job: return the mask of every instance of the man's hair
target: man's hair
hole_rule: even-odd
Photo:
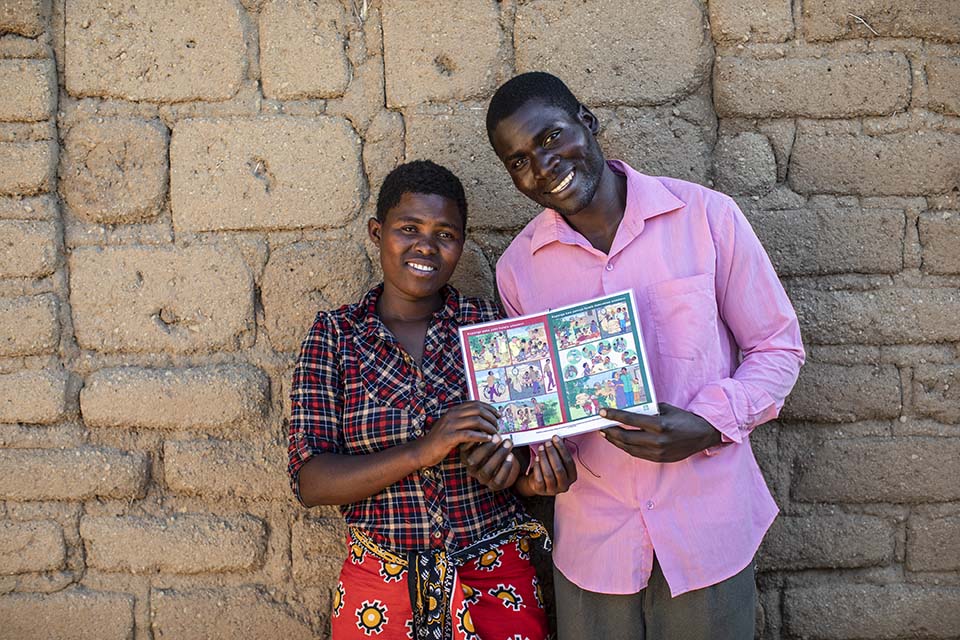
[[[429,160],[416,160],[399,165],[388,174],[381,185],[377,201],[377,219],[384,223],[388,211],[398,204],[404,193],[434,194],[448,198],[456,203],[465,230],[467,215],[467,202],[462,184],[455,174],[446,168]]]
[[[564,82],[555,76],[545,72],[529,72],[515,76],[499,87],[490,101],[486,115],[486,126],[489,141],[493,144],[492,134],[497,125],[532,100],[538,100],[548,105],[560,108],[573,118],[578,116],[581,104]]]

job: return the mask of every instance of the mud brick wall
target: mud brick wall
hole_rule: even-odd
[[[241,0],[0,0],[0,638],[326,638],[331,590],[342,556],[343,525],[332,507],[304,511],[291,497],[284,472],[288,381],[297,346],[316,310],[352,301],[379,277],[364,227],[382,177],[403,159],[431,157],[450,166],[465,180],[471,212],[469,241],[455,282],[470,293],[493,295],[492,265],[511,238],[537,211],[517,194],[485,141],[484,104],[498,84],[520,70],[545,69],[561,75],[601,118],[603,146],[643,171],[694,180],[735,195],[767,247],[800,315],[810,358],[780,420],[755,431],[753,446],[782,511],[760,552],[758,638],[959,638],[960,623],[960,2],[944,0]]]

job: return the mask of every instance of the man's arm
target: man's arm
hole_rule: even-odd
[[[662,403],[660,416],[644,416],[616,410],[606,410],[607,417],[634,428],[611,427],[602,433],[609,441],[632,455],[654,461],[669,462],[683,459],[722,442],[738,443],[757,426],[776,417],[795,382],[804,357],[796,314],[762,246],[739,208],[731,199],[725,209],[708,216],[717,254],[716,289],[718,314],[733,335],[742,354],[742,360],[731,377],[713,381],[701,387],[685,410]]]

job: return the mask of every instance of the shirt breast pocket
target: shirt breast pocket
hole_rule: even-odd
[[[714,289],[714,274],[699,274],[693,276],[661,282],[649,286],[647,291],[656,330],[657,344],[661,355],[666,357],[701,361],[714,357],[717,345],[717,306]]]

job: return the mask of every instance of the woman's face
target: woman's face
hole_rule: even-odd
[[[371,218],[368,224],[369,235],[380,251],[380,260],[384,276],[385,292],[412,300],[418,300],[434,296],[453,274],[462,252],[464,241],[463,220],[456,202],[441,195],[406,192],[402,195],[398,203],[387,212],[383,222]]]

